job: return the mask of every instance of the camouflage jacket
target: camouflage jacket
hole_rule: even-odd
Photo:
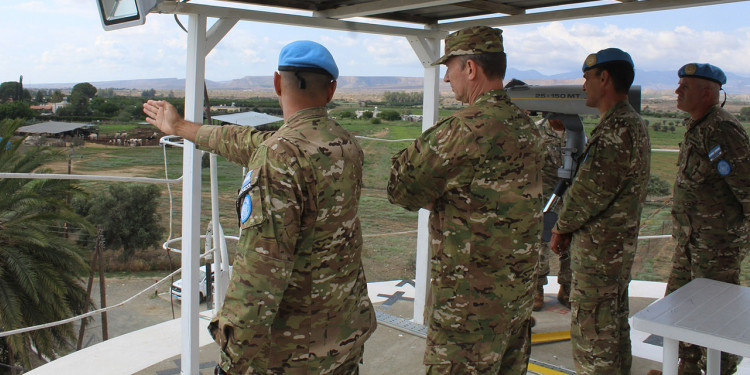
[[[258,374],[329,374],[353,352],[358,353],[364,342],[374,331],[376,324],[373,308],[368,297],[366,281],[361,260],[362,238],[357,210],[360,196],[364,155],[354,137],[327,116],[326,108],[313,108],[296,112],[277,132],[260,132],[250,127],[232,126],[202,126],[195,142],[202,148],[224,156],[231,161],[246,165],[249,171],[238,196],[238,212],[243,230],[230,284],[223,306],[208,328],[222,349],[222,367],[231,373]]]
[[[540,172],[544,163],[541,138],[538,128],[523,111],[513,105],[504,90],[492,90],[480,96],[475,103],[440,121],[416,139],[413,144],[392,157],[393,164],[388,185],[389,200],[412,211],[433,204],[429,222],[430,244],[432,249],[430,303],[427,307],[428,341],[425,363],[429,364],[449,362],[458,358],[476,359],[482,352],[482,343],[522,325],[530,317],[542,222],[542,177]]]
[[[545,165],[542,171],[543,179],[543,186],[544,198],[548,200],[559,180],[558,173],[558,169],[563,166],[563,149],[566,144],[566,139],[565,132],[559,133],[553,129],[546,121],[540,130],[543,141],[545,157]]]
[[[571,249],[571,269],[575,272],[589,273],[618,278],[622,280],[630,280],[630,271],[635,253],[643,202],[646,196],[650,170],[650,142],[646,125],[627,100],[622,100],[601,116],[600,121],[591,134],[580,160],[577,174],[565,195],[565,200],[556,225],[560,233],[574,233]]]
[[[674,203],[673,207],[674,235],[682,246],[691,236],[699,237],[714,248],[722,248],[747,245],[750,228],[750,144],[747,133],[733,115],[716,105],[700,120],[686,120],[686,133],[680,147],[677,176],[674,186]]]

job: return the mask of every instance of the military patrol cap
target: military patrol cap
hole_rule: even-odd
[[[449,35],[445,39],[445,55],[436,60],[432,65],[444,64],[451,56],[468,55],[472,55],[490,53],[499,53],[504,52],[502,36],[502,30],[484,26],[475,26],[457,31]]]
[[[705,79],[724,85],[727,81],[726,76],[721,69],[713,65],[706,63],[690,63],[681,67],[678,71],[678,75],[680,78],[685,77],[693,77]]]
[[[627,62],[634,69],[634,65],[631,56],[627,53],[617,48],[608,48],[599,51],[596,53],[589,54],[583,63],[582,70],[584,72],[598,65],[609,62],[620,61]]]
[[[315,42],[303,40],[293,42],[283,47],[279,56],[278,71],[306,71],[330,74],[335,81],[338,77],[339,71],[335,62],[330,52],[323,46]]]

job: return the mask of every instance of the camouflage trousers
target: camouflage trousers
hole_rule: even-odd
[[[630,339],[628,289],[629,280],[623,280],[603,275],[574,272],[570,297],[571,309],[571,337],[576,373],[580,375],[621,375],[630,374],[632,359]]]
[[[445,354],[449,361],[436,361],[425,356],[426,375],[526,375],[531,349],[531,328],[530,319],[522,326],[511,330],[505,335],[494,335],[493,339],[476,343],[470,351],[475,352],[469,355],[461,350],[461,344],[449,345],[455,348],[455,353],[448,349]],[[477,353],[480,357],[476,358]]]
[[[288,365],[284,364],[278,367],[270,367],[266,369],[252,366],[245,363],[242,364],[245,369],[237,369],[241,366],[231,366],[233,365],[230,359],[222,349],[221,354],[221,366],[227,375],[275,375],[287,373],[294,373],[299,372],[299,368],[295,370],[290,369]],[[353,348],[348,357],[335,368],[329,371],[320,370],[315,374],[340,375],[359,375],[359,366],[363,361],[364,346],[359,346],[359,348]],[[268,358],[268,350],[267,346],[261,355],[264,358]],[[217,326],[209,327],[209,329],[213,328],[215,330]]]
[[[550,265],[550,258],[552,254],[548,243],[544,242],[540,250],[539,266],[537,274],[537,286],[547,285],[547,277],[550,273],[551,270]],[[557,281],[561,288],[567,288],[569,291],[572,280],[572,275],[570,267],[570,258],[569,253],[559,256],[559,270],[557,276]]]
[[[688,241],[678,241],[684,245],[676,245],[672,261],[672,270],[668,281],[666,293],[671,293],[683,286],[695,278],[706,278],[721,281],[738,285],[742,260],[747,254],[747,249],[738,247],[723,249],[705,245],[698,239],[692,238]],[[706,349],[696,345],[680,342],[679,355],[681,360],[699,363],[699,368],[706,369]],[[728,375],[736,372],[739,357],[733,354],[721,353],[721,375]]]

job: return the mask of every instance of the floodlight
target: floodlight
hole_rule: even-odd
[[[97,0],[97,4],[99,9],[103,28],[108,31],[127,27],[144,25],[146,16],[157,4],[164,0]]]

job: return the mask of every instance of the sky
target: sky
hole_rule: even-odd
[[[0,82],[17,81],[22,74],[26,84],[70,83],[159,78],[184,78],[186,74],[186,34],[177,24],[172,15],[149,14],[145,25],[112,31],[103,31],[95,0],[1,0],[0,8]],[[578,71],[587,54],[609,47],[617,47],[631,53],[637,69],[648,71],[675,71],[686,62],[709,62],[729,72],[750,77],[750,24],[746,21],[750,10],[750,0],[735,3],[657,12],[515,26],[502,27],[509,67],[549,74]],[[206,58],[206,79],[223,81],[249,76],[268,76],[275,70],[280,49],[289,42],[301,39],[314,40],[326,46],[333,55],[343,76],[423,76],[422,66],[405,38],[241,21]],[[208,1],[212,4],[232,6],[232,2]],[[187,25],[187,17],[181,16],[182,23]]]

